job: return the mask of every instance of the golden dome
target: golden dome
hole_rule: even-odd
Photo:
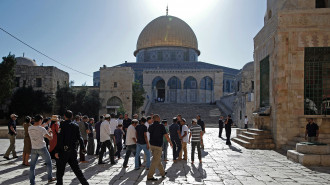
[[[198,49],[198,44],[196,36],[193,31],[187,23],[180,19],[176,17],[172,16],[161,16],[151,21],[144,29],[143,29],[138,38],[136,51],[134,53],[135,57],[139,50],[147,48],[156,47],[165,47],[169,46],[178,47],[183,47],[195,49],[199,56],[200,52]]]

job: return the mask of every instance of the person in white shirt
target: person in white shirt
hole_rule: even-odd
[[[115,114],[113,113],[111,113],[110,126],[110,135],[111,141],[114,145],[114,153],[116,153],[117,149],[114,133],[115,130],[118,126],[118,122],[115,118]]]
[[[46,163],[47,167],[48,178],[48,182],[51,182],[56,180],[57,179],[52,176],[52,163],[50,155],[47,148],[46,147],[46,143],[44,139],[45,138],[51,140],[53,139],[53,135],[51,129],[49,129],[49,134],[47,131],[44,127],[41,126],[43,119],[44,118],[40,115],[36,115],[34,118],[35,121],[33,125],[28,128],[28,132],[31,140],[32,148],[31,152],[30,173],[29,177],[30,181],[30,184],[34,185],[35,183],[35,167],[39,156],[39,154]]]
[[[136,131],[135,127],[136,127],[139,121],[137,119],[133,119],[131,125],[128,127],[126,137],[126,142],[125,144],[127,148],[126,147],[126,152],[125,159],[123,165],[124,168],[127,168],[128,161],[131,154],[132,152],[135,158],[136,152],[136,146],[137,140],[136,135]],[[141,162],[139,158],[139,167],[141,164]]]
[[[243,128],[247,129],[248,127],[248,120],[247,116],[245,116],[244,123],[245,127]]]
[[[104,120],[101,124],[100,129],[100,134],[101,150],[99,154],[99,159],[98,164],[106,164],[101,160],[103,159],[103,155],[107,147],[109,149],[110,153],[110,158],[111,164],[116,164],[115,160],[114,159],[114,150],[112,144],[110,140],[111,139],[110,136],[111,129],[110,128],[110,115],[108,114],[106,114]]]
[[[186,121],[183,117],[181,120],[182,130],[181,134],[182,138],[182,148],[179,154],[179,160],[182,160],[182,154],[184,151],[184,156],[183,160],[187,161],[187,144],[189,140],[188,138],[188,134],[189,130],[187,124],[186,126]]]
[[[123,122],[123,115],[121,114],[119,114],[119,118],[117,119],[118,125],[121,124],[122,126]]]

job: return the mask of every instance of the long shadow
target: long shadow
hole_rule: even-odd
[[[242,153],[242,150],[232,145],[230,145],[229,148],[233,151],[240,153]]]
[[[184,177],[191,171],[191,169],[187,164],[185,161],[179,161],[177,162],[172,164],[167,170],[167,174],[169,177],[169,181],[175,182],[175,179],[179,177],[179,176]]]
[[[196,168],[195,164],[192,164],[191,174],[195,179],[196,182],[202,182],[202,178],[203,179],[207,178],[207,174],[205,170],[203,168],[202,163],[199,163],[198,168]]]
[[[26,166],[21,165],[20,164],[21,168],[26,168],[26,170],[22,171],[23,172],[16,175],[18,176],[12,177],[12,178],[2,182],[2,184],[11,184],[18,183],[22,181],[29,180],[30,167],[26,167]],[[40,174],[45,172],[47,167],[44,165],[43,164],[43,160],[39,159],[38,158],[37,166],[39,165],[43,166],[40,168],[36,168],[35,170],[35,174],[36,176]],[[43,181],[47,181],[48,175],[46,172],[41,178]],[[53,177],[55,177],[55,173],[53,173],[57,170],[52,169]],[[12,169],[14,168],[9,168],[10,171],[14,170]],[[35,177],[37,178],[35,180],[37,181],[39,177]],[[18,169],[17,167],[16,169]],[[8,170],[7,168],[6,170]]]

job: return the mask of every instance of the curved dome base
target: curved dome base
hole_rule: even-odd
[[[198,53],[194,49],[182,47],[153,47],[151,48],[146,48],[139,51],[136,55],[136,62],[140,63],[141,62],[186,62],[190,61],[190,62],[194,61],[198,61]]]

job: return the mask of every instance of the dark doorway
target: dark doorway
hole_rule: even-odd
[[[157,93],[157,99],[155,99],[159,102],[164,102],[165,100],[165,82],[162,78],[161,80],[157,81],[156,85]]]

